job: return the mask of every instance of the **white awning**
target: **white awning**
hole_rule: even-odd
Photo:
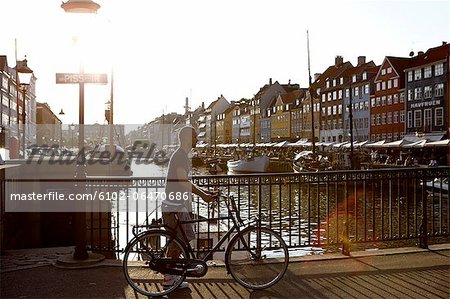
[[[381,147],[386,141],[384,140],[382,140],[380,141],[368,144],[363,145],[366,147]]]
[[[444,139],[446,140],[441,140],[437,141],[427,142],[425,145],[425,147],[448,147],[450,144],[450,139]]]

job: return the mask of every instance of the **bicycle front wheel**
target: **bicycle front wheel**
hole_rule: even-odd
[[[289,261],[289,255],[287,246],[283,239],[276,233],[272,230],[267,228],[248,227],[233,237],[227,248],[226,259],[227,269],[235,280],[244,287],[251,289],[264,289],[272,286],[280,280],[286,272]]]
[[[149,266],[152,260],[169,257],[174,258],[188,258],[185,248],[179,239],[162,230],[150,231],[138,236],[129,243],[125,251],[123,259],[123,268],[126,279],[130,286],[138,292],[146,296],[154,297],[167,295],[178,287],[185,279],[185,275],[166,275],[160,272],[152,270]]]

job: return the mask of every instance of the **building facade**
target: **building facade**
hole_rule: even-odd
[[[370,139],[372,142],[381,140],[392,141],[402,139],[405,134],[405,88],[404,71],[411,63],[410,58],[386,56],[379,68],[374,80],[375,88],[374,92],[371,96],[370,109]]]
[[[444,43],[442,46],[430,49],[424,53],[420,51],[417,56],[413,58],[412,67],[405,69],[405,92],[407,96],[406,107],[406,133],[409,135],[434,134],[443,136],[447,134],[449,123],[448,117],[446,117],[449,104],[448,82],[449,78],[449,65],[450,45]]]

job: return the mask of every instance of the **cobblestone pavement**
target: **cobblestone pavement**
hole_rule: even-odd
[[[450,244],[430,246],[430,250],[422,250],[415,248],[407,248],[384,250],[373,252],[353,252],[351,258],[337,254],[299,258],[291,263],[284,278],[274,287],[260,291],[253,291],[243,288],[228,275],[223,267],[211,267],[205,277],[189,280],[191,285],[189,289],[179,290],[171,294],[168,298],[342,298],[450,298]],[[47,250],[29,250],[30,255],[23,252],[9,252],[1,258],[2,264],[9,265],[8,270],[2,268],[0,283],[0,298],[146,298],[134,292],[127,283],[123,275],[120,261],[105,260],[97,267],[89,269],[61,269],[48,264],[58,256],[71,252],[70,248]]]
[[[57,247],[55,248],[41,248],[31,249],[9,250],[5,251],[0,257],[0,273],[26,269],[54,264],[59,257],[69,254],[73,251],[73,247]]]

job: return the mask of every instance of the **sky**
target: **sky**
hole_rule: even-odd
[[[26,57],[37,78],[36,95],[38,102],[47,102],[56,114],[63,109],[62,123],[78,123],[78,86],[55,83],[55,73],[78,73],[82,60],[85,72],[110,74],[114,69],[114,121],[118,124],[145,124],[163,113],[174,112],[182,113],[186,96],[191,107],[196,108],[203,102],[207,105],[221,95],[229,101],[252,97],[270,78],[281,83],[300,83],[301,87],[307,87],[308,77],[306,31],[309,30],[310,42],[311,74],[322,72],[333,63],[336,55],[340,55],[355,65],[358,56],[366,56],[367,61],[373,60],[378,66],[387,55],[407,57],[411,51],[423,51],[450,41],[450,1],[363,1],[229,0],[225,1],[195,0],[150,1],[146,0],[95,0],[101,7],[96,15],[79,15],[65,13],[60,6],[62,0],[0,0],[2,31],[0,35],[0,55],[7,55],[9,65],[14,66],[16,43],[18,60]],[[85,123],[104,123],[104,107],[110,96],[110,85],[91,85],[86,86],[85,99]]]

